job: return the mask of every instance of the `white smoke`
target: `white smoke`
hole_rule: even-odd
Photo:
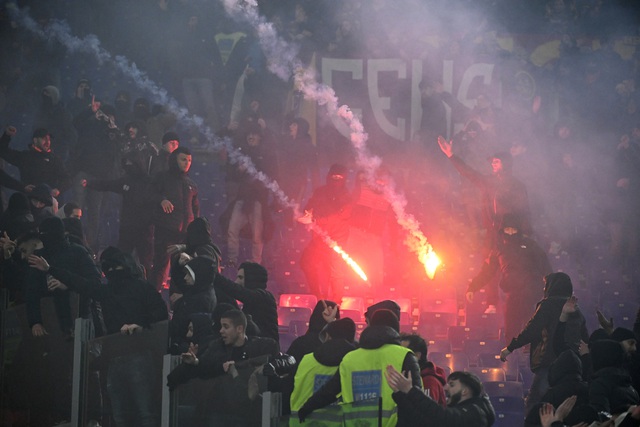
[[[303,93],[306,98],[311,99],[326,107],[329,114],[339,117],[350,128],[350,140],[356,155],[356,163],[364,172],[369,185],[382,191],[386,200],[390,203],[399,224],[408,234],[405,243],[409,249],[418,255],[420,262],[424,263],[425,255],[434,251],[426,237],[420,229],[420,224],[413,215],[407,213],[405,209],[407,202],[404,196],[397,192],[393,184],[382,186],[376,184],[375,178],[381,164],[381,159],[371,154],[367,147],[368,136],[360,119],[345,105],[339,106],[339,102],[334,90],[329,86],[318,83],[314,71],[305,67],[297,57],[297,49],[278,36],[275,26],[259,14],[256,0],[222,0],[226,10],[232,17],[248,22],[255,30],[271,71],[287,82],[293,75],[295,87]]]
[[[290,200],[279,187],[278,183],[257,169],[250,158],[234,147],[230,138],[220,138],[205,124],[203,118],[190,114],[187,108],[182,106],[144,72],[126,58],[122,56],[114,56],[102,47],[100,42],[95,35],[89,35],[81,39],[73,35],[67,23],[63,21],[54,20],[45,28],[40,27],[37,22],[30,17],[27,10],[21,10],[15,6],[9,8],[15,21],[23,27],[39,36],[44,40],[56,40],[72,54],[77,53],[84,53],[93,56],[100,65],[107,63],[111,64],[124,75],[132,79],[137,87],[150,94],[154,101],[164,106],[176,116],[178,120],[187,125],[196,128],[204,135],[207,140],[212,142],[214,151],[226,150],[231,162],[238,165],[250,175],[264,185],[278,200],[282,206],[294,209],[295,213],[299,212],[298,204]]]

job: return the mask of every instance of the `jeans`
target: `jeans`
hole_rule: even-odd
[[[237,201],[234,206],[229,224],[228,233],[228,255],[229,261],[237,262],[239,254],[240,242],[240,231],[249,223],[251,227],[252,241],[252,262],[261,263],[263,247],[263,229],[262,204],[259,202],[255,202],[252,210],[247,214],[243,211],[244,201]]]

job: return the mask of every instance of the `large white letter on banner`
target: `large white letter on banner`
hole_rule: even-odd
[[[373,113],[377,123],[385,133],[398,140],[405,141],[406,129],[406,119],[399,117],[395,126],[385,117],[384,111],[390,109],[391,104],[390,97],[382,97],[379,90],[378,77],[379,73],[383,71],[396,71],[400,79],[406,79],[407,70],[406,61],[398,59],[372,59],[367,61],[367,78],[369,97]]]
[[[344,72],[350,72],[354,80],[362,80],[363,76],[363,60],[359,59],[349,59],[323,58],[322,63],[322,82],[328,86],[333,87],[332,83],[333,71]],[[350,137],[350,129],[346,124],[335,115],[331,115],[331,120],[338,131],[344,136],[348,138]],[[350,106],[351,111],[358,117],[362,117],[362,110],[354,107]]]
[[[457,98],[461,103],[469,108],[473,108],[475,105],[475,98],[473,99],[468,98],[468,92],[473,80],[477,77],[483,77],[483,84],[487,86],[491,84],[493,70],[495,66],[494,64],[476,63],[468,67],[464,74],[458,90]]]

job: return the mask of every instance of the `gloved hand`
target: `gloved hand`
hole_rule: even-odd
[[[263,375],[268,376],[282,376],[287,374],[291,372],[295,368],[296,362],[295,358],[293,356],[283,353],[279,353],[278,355],[270,359],[268,363],[264,365],[263,370]]]
[[[303,406],[298,412],[298,419],[302,424],[311,413],[312,411],[305,409],[305,406]]]

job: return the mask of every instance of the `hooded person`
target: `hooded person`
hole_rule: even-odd
[[[76,274],[66,269],[49,265],[46,258],[35,259],[32,265],[41,272],[46,272],[76,292],[90,297],[100,302],[107,333],[132,335],[141,330],[149,328],[152,324],[169,318],[166,306],[159,293],[147,282],[142,280],[140,268],[132,256],[115,248],[107,248],[101,255],[101,268],[107,280],[106,284],[101,283],[100,277],[90,278]],[[126,354],[118,353],[118,356],[103,354],[104,359],[109,361],[107,376],[109,397],[113,404],[112,416],[118,425],[158,425],[157,415],[159,411],[150,392],[154,379],[162,368],[153,362],[158,359],[153,357],[148,347],[148,342],[133,338],[128,342]],[[104,353],[109,350],[105,346]]]
[[[34,256],[45,258],[50,266],[70,271],[79,276],[92,280],[100,280],[100,275],[91,256],[84,247],[70,243],[66,237],[64,225],[61,219],[56,217],[50,217],[43,220],[39,227],[39,236],[44,248],[35,252]],[[73,321],[74,317],[71,311],[70,293],[67,287],[51,282],[51,278],[46,273],[35,268],[30,268],[25,279],[26,292],[27,317],[34,336],[41,336],[46,334],[40,307],[40,300],[45,297],[53,297],[56,307],[56,312],[61,330],[65,333],[70,333],[73,327]],[[79,316],[87,318],[89,314],[89,299],[81,299],[79,309]]]
[[[401,313],[401,308],[395,301],[391,300],[382,300],[368,307],[364,314],[366,322],[370,323],[372,317],[375,312],[382,309],[390,310],[399,320]]]
[[[183,244],[171,245],[168,249],[171,255],[170,278],[171,276],[170,294],[179,293],[183,292],[185,272],[184,271],[184,265],[192,259],[196,257],[202,257],[208,259],[212,265],[216,273],[220,272],[221,256],[221,250],[212,242],[210,222],[205,217],[196,217],[187,227],[186,238]],[[235,303],[235,299],[216,290],[217,295],[220,302]]]
[[[31,212],[29,199],[24,193],[16,192],[10,196],[6,211],[0,216],[0,231],[6,232],[10,239],[14,240],[24,234],[35,229],[36,227],[33,214]]]
[[[302,356],[295,374],[294,387],[291,396],[291,411],[295,414],[309,398],[325,384],[336,372],[344,356],[351,351],[356,349],[354,342],[356,327],[354,321],[349,318],[343,318],[330,323],[325,326],[327,340],[312,352]]]
[[[346,185],[348,170],[344,165],[334,164],[330,167],[327,177],[326,184],[316,189],[304,208],[305,216],[297,219],[299,222],[308,223],[314,222],[319,228],[327,233],[330,238],[334,240],[340,245],[344,245],[348,241],[350,225],[349,221],[353,203],[352,196]],[[305,275],[310,292],[319,298],[329,298],[337,301],[341,299],[345,283],[345,273],[342,258],[325,243],[324,236],[312,231],[312,239],[301,255],[300,265]]]
[[[548,376],[549,388],[540,401],[550,403],[556,408],[568,398],[575,395],[577,398],[574,408],[564,420],[567,425],[573,425],[585,420],[578,419],[582,413],[581,406],[588,405],[589,386],[582,376],[583,369],[581,359],[575,351],[571,350],[564,350],[550,366]],[[536,413],[539,417],[539,413],[535,407],[527,417],[535,417]]]
[[[538,303],[535,312],[527,324],[517,336],[512,339],[508,346],[501,351],[500,357],[503,361],[515,350],[531,343],[530,358],[530,368],[534,375],[530,393],[527,397],[527,412],[537,403],[548,388],[548,371],[551,364],[557,357],[553,348],[554,336],[564,304],[572,296],[573,290],[571,279],[566,273],[558,272],[545,276],[544,298]],[[586,342],[588,338],[584,319],[580,329],[583,333],[582,337],[565,335],[565,339],[570,338],[577,341],[568,343],[569,348],[577,347],[581,338]]]
[[[184,267],[185,275],[184,279],[183,294],[176,299],[172,299],[173,315],[171,320],[169,329],[171,342],[170,349],[172,354],[180,354],[185,351],[180,351],[189,340],[187,336],[188,328],[189,324],[192,320],[192,316],[197,313],[207,313],[212,315],[217,303],[216,294],[214,290],[213,283],[216,272],[210,259],[201,257],[196,257],[187,262]]]
[[[378,414],[378,399],[382,398],[382,426],[408,426],[413,425],[409,419],[396,411],[396,404],[391,396],[393,391],[384,379],[384,372],[390,364],[398,371],[408,373],[412,386],[416,387],[422,395],[422,380],[417,359],[412,351],[400,345],[399,320],[391,310],[381,309],[374,313],[368,326],[360,335],[359,348],[346,354],[343,358],[336,373],[316,392],[304,404],[298,411],[298,420],[303,421],[316,410],[327,406],[334,402],[341,393],[344,404],[360,403],[359,410],[368,405],[371,398],[375,398],[375,409],[371,408],[371,414]],[[363,422],[375,423],[374,419],[368,420],[366,415],[360,415],[364,418]],[[351,406],[346,404],[347,409]]]
[[[28,195],[30,203],[30,207],[34,220],[34,224],[39,225],[45,219],[54,215],[57,210],[57,203],[51,195],[51,188],[45,184],[37,184]]]
[[[102,180],[92,179],[86,181],[86,187],[94,191],[115,193],[122,196],[122,202],[119,217],[118,247],[126,253],[136,253],[140,263],[148,273],[151,269],[153,253],[152,243],[153,239],[152,210],[149,201],[149,194],[151,186],[151,178],[148,174],[143,152],[133,150],[123,155],[122,160],[123,175],[115,179]]]
[[[625,367],[628,358],[622,344],[616,341],[604,339],[593,343],[590,350],[594,373],[589,384],[589,404],[600,413],[614,414],[624,412],[629,406],[640,404],[640,398],[637,390],[633,387],[631,375]]]
[[[34,124],[38,127],[47,128],[56,138],[56,151],[62,161],[66,161],[70,147],[75,145],[77,138],[77,134],[73,126],[73,118],[72,114],[65,106],[61,99],[59,89],[55,86],[49,85],[44,87],[41,93],[41,104],[34,119]],[[90,104],[90,99],[85,105]],[[37,182],[31,182],[32,185]]]
[[[197,185],[188,175],[191,166],[192,158],[190,150],[185,147],[179,147],[169,156],[169,169],[154,176],[151,185],[151,200],[153,211],[153,222],[155,227],[154,244],[154,255],[153,268],[149,279],[160,291],[164,282],[169,264],[169,254],[167,250],[171,245],[180,244],[185,240],[188,226],[196,217],[200,216],[200,210]]]
[[[305,355],[312,353],[322,345],[321,334],[334,319],[340,319],[340,313],[339,308],[334,301],[324,300],[320,300],[316,304],[309,319],[309,325],[305,334],[296,338],[289,347],[287,354],[293,356],[298,363],[302,360]],[[283,383],[283,413],[289,413],[287,406],[289,402],[288,398],[294,388],[294,383],[295,369],[292,375],[284,378]]]
[[[275,298],[271,292],[267,290],[268,272],[262,265],[251,262],[243,262],[238,268],[236,282],[232,281],[221,274],[217,274],[215,278],[214,284],[216,288],[216,292],[221,291],[235,299],[243,303],[242,311],[248,317],[250,316],[260,330],[260,336],[274,339],[277,343],[279,340],[278,320],[277,307]]]
[[[522,231],[522,219],[516,215],[510,213],[503,216],[501,226],[494,246],[482,265],[480,271],[469,283],[466,294],[467,301],[472,304],[474,294],[481,289],[485,288],[487,292],[487,305],[494,310],[498,299],[495,293],[495,276],[499,277],[499,287],[506,296],[504,312],[505,336],[509,339],[516,336],[529,319],[530,314],[539,298],[540,279],[553,271],[545,250],[541,248],[536,241],[524,235]]]

